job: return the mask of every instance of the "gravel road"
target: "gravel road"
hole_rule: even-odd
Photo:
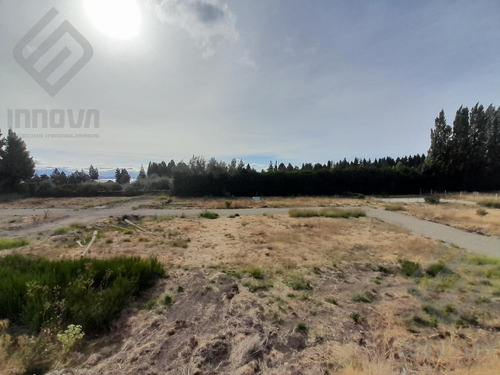
[[[49,220],[26,225],[16,230],[0,229],[0,237],[27,237],[36,235],[41,232],[48,232],[73,222],[91,222],[111,216],[135,215],[148,216],[180,216],[195,217],[205,210],[199,209],[146,209],[132,210],[132,206],[138,205],[139,201],[134,201],[109,207],[80,209],[50,209]],[[500,256],[500,238],[490,237],[464,231],[444,225],[423,220],[396,212],[366,207],[362,207],[366,212],[367,216],[373,218],[408,229],[414,233],[455,245],[475,253],[490,256]],[[210,210],[218,213],[222,216],[229,216],[237,213],[242,216],[247,216],[268,214],[275,215],[288,214],[289,208],[257,208],[255,209],[224,209]],[[19,217],[44,216],[45,209],[0,209],[0,221],[5,222]],[[50,216],[59,218],[50,221]]]

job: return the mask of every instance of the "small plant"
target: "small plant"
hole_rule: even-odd
[[[326,300],[325,301],[329,303],[334,305],[338,305],[338,303],[336,299],[332,297],[328,297],[324,299]]]
[[[219,218],[219,214],[218,214],[214,212],[208,211],[207,210],[202,212],[199,215],[200,218],[212,219],[216,219]]]
[[[414,262],[404,259],[403,259],[399,261],[401,265],[401,272],[404,276],[409,277],[418,277],[422,276],[422,272],[421,267],[419,263]]]
[[[438,324],[437,319],[435,318],[428,320],[419,316],[414,316],[412,320],[413,320],[413,322],[419,326],[424,327],[426,327],[437,328]]]
[[[225,206],[227,209],[231,208],[232,202],[233,201],[225,201]]]
[[[297,274],[292,274],[285,279],[285,284],[292,288],[294,290],[308,290],[312,289],[310,282],[301,275]]]
[[[295,330],[296,332],[304,334],[308,334],[309,330],[308,326],[304,323],[301,322],[296,325]]]
[[[380,285],[381,284],[380,280],[376,279],[373,279],[372,282],[376,285]]]
[[[177,288],[177,292],[180,293],[184,292],[184,288],[182,286],[178,286]]]
[[[251,276],[256,279],[263,279],[264,277],[262,270],[261,270],[258,268],[251,268],[248,272],[250,275]]]
[[[257,283],[248,282],[243,284],[243,286],[247,287],[249,290],[249,291],[253,293],[257,291],[266,291],[273,287],[273,285],[268,283]]]
[[[443,264],[441,263],[437,263],[429,266],[425,271],[426,275],[427,275],[433,278],[437,276],[439,274],[450,274],[452,273],[451,269],[450,269]]]
[[[83,326],[70,324],[67,329],[63,332],[58,334],[57,338],[62,344],[63,349],[62,350],[65,355],[73,348],[76,343],[82,339],[85,335],[81,327]]]
[[[481,208],[478,208],[476,212],[478,216],[486,216],[488,213],[485,209]]]
[[[113,240],[111,239],[106,239],[105,243],[108,244],[114,243],[113,242]]]
[[[352,319],[355,324],[361,324],[364,320],[363,316],[359,313],[355,312],[349,315],[351,319]]]
[[[163,305],[168,306],[170,306],[173,302],[173,297],[170,295],[167,294],[163,296],[161,302],[162,300]]]
[[[424,200],[426,203],[436,205],[440,203],[440,197],[436,195],[432,195],[430,196],[426,196],[424,199]]]
[[[362,292],[364,293],[359,293],[353,296],[352,299],[355,302],[371,303],[372,302],[375,300],[375,295],[369,292]]]
[[[409,288],[408,291],[409,294],[415,296],[420,296],[421,294],[419,290],[415,288]]]
[[[159,301],[152,299],[154,300],[149,300],[146,304],[146,309],[151,310],[155,308],[157,306],[158,302]]]

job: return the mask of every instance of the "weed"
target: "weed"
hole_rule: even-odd
[[[232,201],[225,201],[225,206],[228,210],[231,206],[232,204]]]
[[[480,208],[481,209],[477,209],[476,214],[479,216],[485,216],[489,213],[484,209]]]
[[[362,292],[364,293],[359,293],[353,296],[352,299],[355,302],[371,303],[372,302],[375,300],[375,295],[369,292]]]
[[[218,214],[214,212],[208,211],[207,210],[202,212],[199,215],[200,218],[212,219],[216,219],[219,218],[219,214]]]
[[[247,282],[242,285],[248,288],[250,292],[262,291],[266,291],[273,287],[273,285],[269,283],[257,283]]]
[[[19,256],[8,256],[0,259],[0,316],[36,332],[43,326],[49,322],[60,325],[71,324],[81,325],[86,332],[98,332],[107,329],[113,319],[129,302],[133,296],[137,295],[143,290],[152,285],[155,279],[164,275],[164,271],[160,263],[155,259],[146,260],[122,257],[104,260],[88,259],[50,261],[42,258],[27,258]]]
[[[296,325],[295,330],[296,332],[304,334],[308,334],[309,330],[308,326],[304,323],[301,322]]]
[[[391,203],[393,204],[388,204],[384,206],[385,210],[390,211],[404,211],[406,210],[403,204],[395,203]]]
[[[473,326],[477,326],[478,324],[478,319],[476,315],[472,313],[465,313],[461,315],[460,315],[459,319],[456,320],[455,324],[459,327],[467,328]]]
[[[376,279],[372,280],[373,283],[377,285],[380,285],[381,284],[380,280]]]
[[[146,304],[146,309],[151,310],[155,308],[157,306],[158,302],[159,301],[152,299],[154,300],[149,300]]]
[[[22,239],[14,239],[2,238],[4,239],[0,239],[0,250],[5,250],[9,249],[16,248],[28,245],[30,243],[26,240]]]
[[[443,264],[441,263],[431,264],[425,271],[425,274],[431,277],[435,277],[439,274],[443,275],[445,274],[449,274],[453,273],[450,269]]]
[[[404,276],[409,277],[420,277],[422,276],[422,272],[420,264],[415,262],[410,261],[405,259],[398,260],[401,265],[401,272]]]
[[[173,302],[173,297],[170,295],[167,294],[163,296],[161,300],[162,304],[166,306],[170,306]]]
[[[440,198],[441,197],[432,195],[433,196],[428,196],[424,197],[424,201],[429,204],[433,204],[435,205],[440,203]]]
[[[329,303],[334,305],[338,305],[338,303],[336,299],[332,297],[328,297],[324,299],[326,300],[325,301]]]
[[[184,288],[182,286],[178,286],[177,288],[177,292],[180,293],[184,292]]]
[[[364,320],[363,316],[359,313],[355,312],[353,314],[352,312],[349,316],[353,321],[356,324],[361,324]]]
[[[418,326],[425,327],[437,328],[438,324],[437,320],[434,318],[430,320],[423,318],[419,316],[415,315],[412,320],[414,320],[412,321],[418,325]]]
[[[495,208],[500,208],[500,200],[483,200],[477,203],[479,204],[479,205],[484,207]]]
[[[312,289],[310,282],[301,275],[297,274],[290,274],[285,280],[285,284],[292,288],[294,290],[308,290]]]
[[[63,332],[57,335],[57,339],[61,342],[63,349],[63,353],[66,354],[73,348],[75,344],[83,338],[85,334],[82,330],[82,326],[70,324],[67,329]]]
[[[248,270],[249,275],[256,279],[263,279],[264,277],[262,270],[261,270],[258,268],[252,268]]]

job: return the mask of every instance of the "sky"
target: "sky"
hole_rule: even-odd
[[[496,0],[467,1],[335,0],[60,0],[0,0],[0,128],[5,135],[9,124],[22,136],[39,170],[58,167],[67,169],[86,168],[92,164],[103,170],[119,167],[136,170],[150,161],[188,160],[194,155],[228,161],[236,157],[259,168],[266,168],[270,160],[298,165],[304,162],[324,163],[341,159],[391,157],[426,153],[430,143],[430,131],[440,110],[444,109],[450,124],[459,106],[500,104],[500,2]],[[73,67],[82,66],[54,95],[25,69],[28,63],[39,73],[64,48],[71,53],[47,80],[52,85]],[[53,31],[69,23],[79,35],[64,33],[38,61],[30,59]],[[35,39],[23,38],[54,7],[58,15],[36,32]],[[47,115],[46,129],[41,127],[42,115]],[[35,112],[40,123],[33,129]]]

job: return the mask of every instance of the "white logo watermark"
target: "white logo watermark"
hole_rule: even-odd
[[[93,56],[93,49],[89,42],[77,31],[75,27],[65,20],[47,37],[37,47],[32,44],[54,19],[60,13],[53,7],[44,17],[41,18],[15,46],[13,50],[14,59],[52,98],[87,64]],[[83,51],[82,56],[76,61],[64,72],[62,68],[65,64],[67,60],[74,53],[67,47],[74,47],[75,45]],[[54,57],[46,64],[41,64],[47,57],[48,54]],[[60,46],[59,41],[63,40],[68,45]],[[58,52],[53,50],[57,47],[61,48]],[[71,39],[65,38],[67,34]],[[23,54],[27,52],[26,56]]]

